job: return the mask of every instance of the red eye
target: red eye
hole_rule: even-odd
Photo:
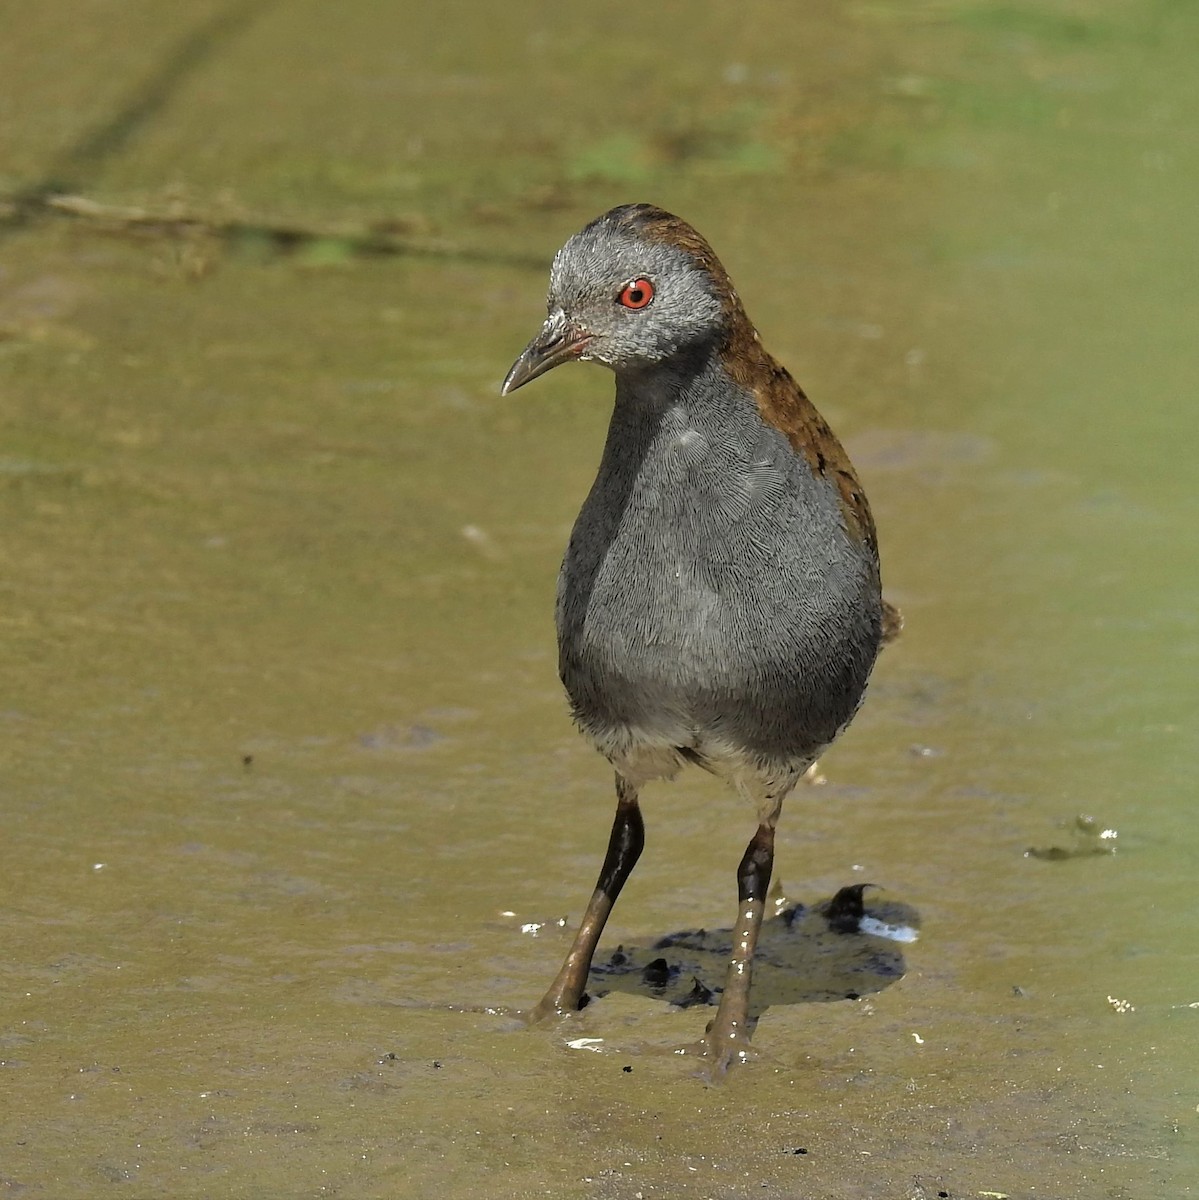
[[[655,295],[654,284],[648,278],[638,278],[625,285],[617,297],[619,303],[626,308],[634,310],[642,309],[649,305]]]

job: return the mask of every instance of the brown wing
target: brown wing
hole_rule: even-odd
[[[814,471],[837,486],[847,530],[859,541],[866,544],[876,559],[878,554],[876,529],[867,499],[848,455],[825,420],[792,377],[762,346],[755,330],[740,311],[740,320],[733,326],[722,360],[733,380],[753,394],[762,418],[786,436],[794,450],[805,458]]]

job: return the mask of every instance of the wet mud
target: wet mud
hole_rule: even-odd
[[[0,46],[0,751],[5,866],[0,915],[0,1193],[17,1196],[675,1197],[1183,1197],[1199,1178],[1194,905],[1195,459],[1193,241],[1194,14],[1181,5],[972,3],[590,9],[569,19],[539,3],[486,13],[373,5],[163,3],[28,5]],[[566,235],[609,205],[649,199],[681,213],[713,241],[768,342],[846,439],[878,521],[887,591],[907,617],[852,728],[782,814],[775,861],[784,892],[763,942],[753,1059],[714,1086],[685,1054],[711,1016],[751,814],[698,770],[645,795],[647,849],[602,940],[584,1011],[531,1029],[521,1019],[555,972],[596,872],[614,801],[609,770],[572,730],[556,676],[551,607],[558,559],[602,446],[612,383],[596,368],[500,401],[499,379],[541,314],[545,261]]]

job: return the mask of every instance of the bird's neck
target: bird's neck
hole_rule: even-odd
[[[655,426],[667,410],[680,407],[699,412],[736,403],[735,390],[723,363],[720,344],[714,341],[682,348],[665,360],[621,369],[617,372],[614,420],[636,425]]]

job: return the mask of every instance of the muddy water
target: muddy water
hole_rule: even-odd
[[[502,20],[368,5],[91,4],[27,15],[4,39],[0,259],[4,897],[0,978],[0,1183],[15,1196],[315,1196],[1124,1197],[1189,1195],[1199,1177],[1193,791],[1196,643],[1194,348],[1194,14],[1183,5],[863,4],[824,14],[739,5],[737,14],[509,5]],[[841,974],[803,922],[775,939],[755,1062],[713,1088],[669,1050],[696,1038],[709,1012],[672,1007],[626,976],[569,1025],[525,1030],[512,1013],[536,999],[556,966],[602,855],[612,803],[608,771],[571,730],[555,676],[550,608],[557,556],[598,459],[611,386],[598,368],[564,371],[504,402],[497,381],[540,318],[545,259],[568,233],[612,202],[649,197],[690,217],[721,251],[762,331],[847,438],[875,503],[888,588],[909,619],[853,729],[824,763],[827,783],[794,796],[780,831],[778,871],[789,900],[812,908],[848,882],[874,882],[867,906],[920,926],[914,944],[859,936]],[[690,776],[647,797],[648,847],[601,949],[644,956],[664,934],[729,926],[734,868],[753,819],[712,781]],[[47,208],[63,190],[102,208]]]

